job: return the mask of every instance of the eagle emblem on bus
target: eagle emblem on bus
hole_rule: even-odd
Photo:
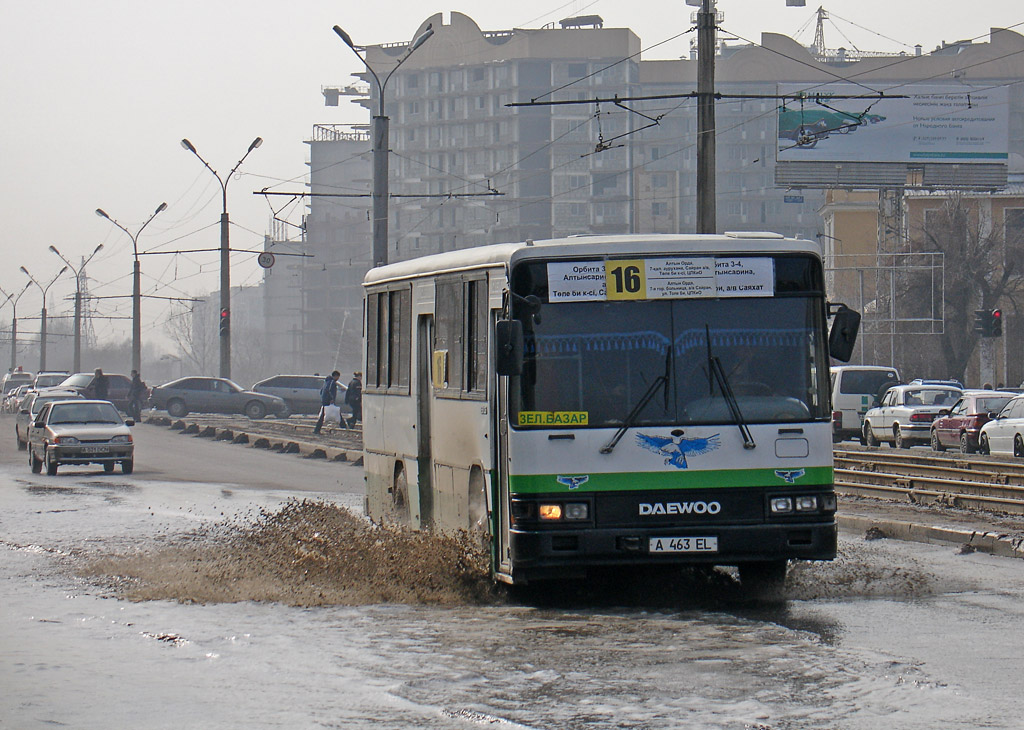
[[[688,469],[687,455],[702,455],[718,449],[720,445],[720,437],[717,433],[705,438],[685,438],[681,429],[675,429],[667,437],[637,433],[636,438],[637,444],[648,450],[664,457],[664,464],[680,469]]]
[[[797,469],[795,470],[775,470],[775,475],[790,484],[794,484],[796,480],[806,475],[806,469]]]
[[[585,483],[589,480],[589,475],[574,475],[570,476],[564,475],[558,475],[555,480],[561,484],[568,486],[569,489],[576,489],[581,485]]]

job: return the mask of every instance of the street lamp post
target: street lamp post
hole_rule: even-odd
[[[231,378],[230,304],[230,258],[229,235],[229,217],[227,209],[227,185],[233,175],[251,152],[262,144],[262,138],[256,136],[246,152],[225,178],[221,177],[198,152],[188,139],[181,139],[182,147],[194,154],[217,179],[222,189],[222,212],[220,222],[220,349],[220,369],[219,374],[221,378]]]
[[[137,243],[138,238],[144,229],[153,219],[158,214],[167,208],[166,202],[160,204],[134,235],[132,233],[101,209],[97,208],[95,212],[98,216],[105,218],[128,235],[132,241],[134,261],[133,268],[133,326],[132,349],[132,369],[141,372],[141,275]]]
[[[30,273],[25,266],[21,266],[20,269],[29,279],[31,283],[35,284],[40,290],[42,294],[41,322],[40,329],[40,359],[39,372],[44,372],[46,368],[47,319],[46,297],[50,288],[56,281],[69,267],[64,266],[45,287],[38,282]]]
[[[16,295],[7,295],[7,301],[11,301],[13,311],[12,316],[11,339],[11,363],[10,368],[13,372],[17,364],[17,305],[18,301],[31,285],[31,282],[27,282],[20,292]]]
[[[77,269],[67,260],[55,246],[51,245],[49,249],[54,253],[73,271],[76,281],[76,288],[74,310],[74,340],[73,365],[75,373],[81,372],[82,300],[82,294],[81,277],[89,261],[103,248],[103,244],[99,244],[89,256],[81,264]]]
[[[354,44],[349,34],[336,24],[332,29],[364,64],[376,83],[378,92],[377,114],[372,117],[372,125],[373,189],[372,193],[373,209],[372,254],[374,267],[388,264],[388,173],[389,119],[384,112],[384,90],[391,77],[413,52],[417,49],[433,35],[432,27],[428,26],[410,45],[408,49],[382,82],[365,57]]]

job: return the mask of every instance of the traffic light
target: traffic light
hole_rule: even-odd
[[[1002,314],[1000,309],[992,310],[975,310],[974,331],[982,337],[1002,337]]]
[[[990,336],[991,328],[991,321],[990,312],[987,310],[975,310],[974,313],[975,320],[973,330],[982,337],[986,337]]]
[[[230,327],[230,312],[228,308],[224,308],[220,310],[219,329],[219,334],[222,338],[228,335]]]

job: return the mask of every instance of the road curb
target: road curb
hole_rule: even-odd
[[[249,447],[289,454],[296,454],[305,458],[320,459],[357,466],[362,466],[362,452],[321,443],[267,435],[211,426],[180,420],[172,422],[170,418],[152,417],[145,422],[152,425],[163,426],[187,434],[211,438],[216,441],[227,441],[234,444],[242,444]]]
[[[836,519],[840,529],[851,532],[868,533],[886,538],[925,543],[945,543],[958,545],[998,556],[1024,559],[1024,539],[1003,533],[974,531],[973,530],[887,519],[880,519],[856,515],[846,515],[839,514]]]

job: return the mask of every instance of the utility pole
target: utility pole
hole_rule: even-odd
[[[696,232],[702,234],[717,234],[716,209],[716,150],[715,127],[715,54],[716,14],[713,0],[702,0],[701,8],[697,12],[698,67],[697,72],[697,110],[698,114],[697,145],[697,223]]]
[[[220,218],[220,305],[221,319],[219,332],[220,352],[219,376],[229,380],[231,376],[230,298],[230,254],[229,231],[230,220],[227,208],[227,185],[240,166],[251,152],[262,145],[262,137],[256,137],[249,146],[246,152],[226,176],[222,178],[198,152],[194,145],[187,138],[181,140],[181,146],[196,156],[215,177],[222,188],[222,212]]]
[[[416,50],[433,35],[432,27],[428,26],[411,44],[382,82],[376,72],[366,60],[365,56],[353,42],[349,34],[336,24],[332,29],[364,64],[377,85],[377,113],[372,116],[371,135],[372,139],[373,181],[372,199],[373,207],[372,249],[373,266],[380,266],[388,264],[388,231],[389,167],[388,163],[389,139],[389,118],[385,113],[384,90],[390,78],[409,57]]]

